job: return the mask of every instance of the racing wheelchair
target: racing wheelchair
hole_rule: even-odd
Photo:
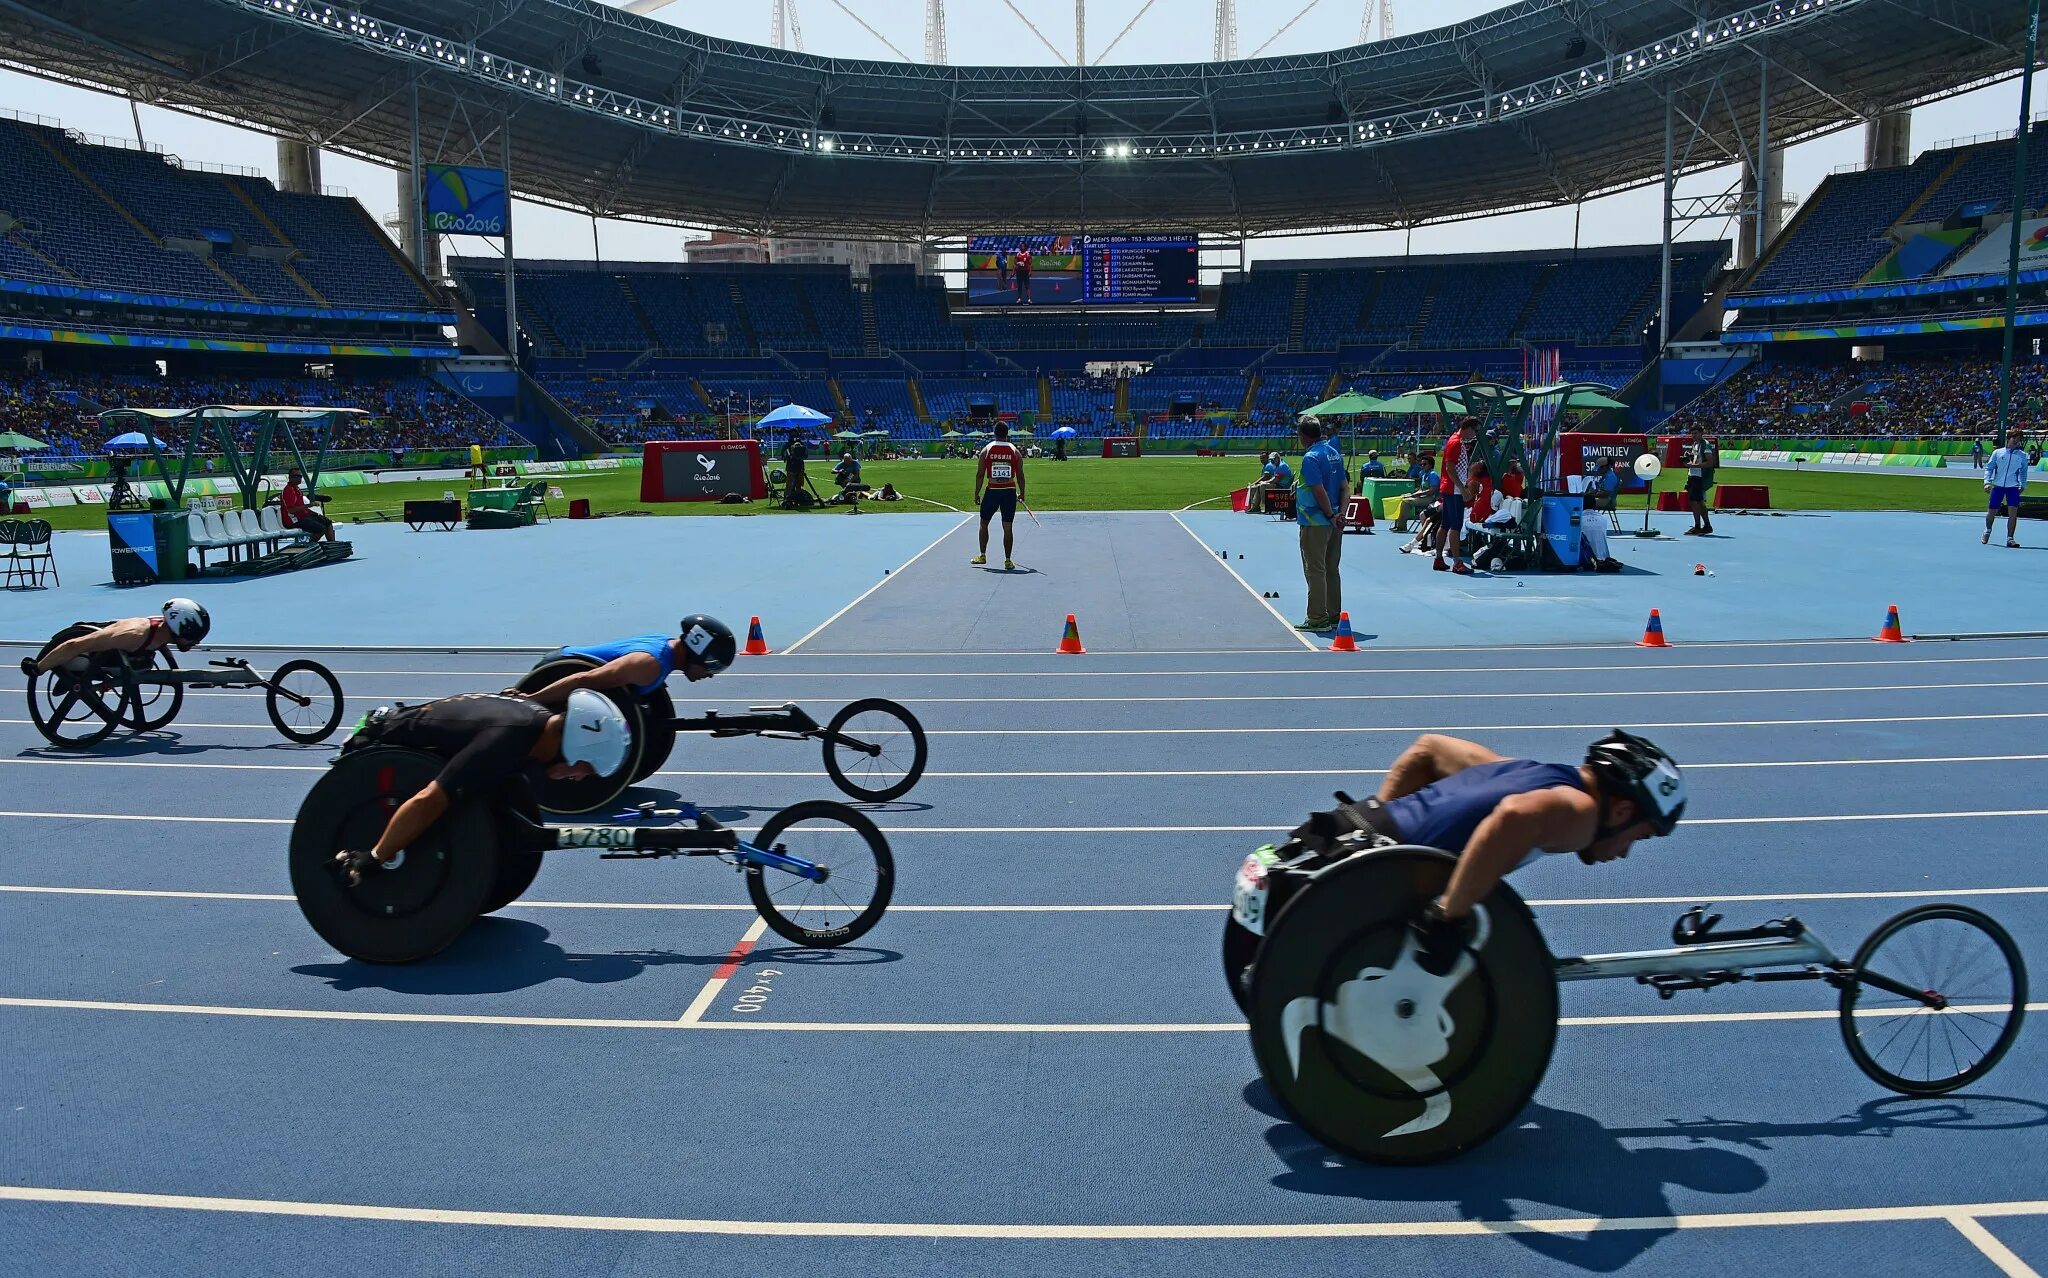
[[[332,672],[317,662],[298,658],[284,663],[266,677],[241,658],[214,659],[205,668],[181,669],[169,647],[145,653],[103,652],[76,659],[66,667],[29,677],[26,692],[30,720],[51,745],[72,749],[90,748],[122,728],[139,734],[167,727],[181,710],[187,689],[263,688],[267,716],[282,735],[295,742],[316,743],[330,737],[342,719],[344,703],[341,687]],[[60,631],[39,650],[38,659],[66,641],[94,631],[109,623],[79,622]]]
[[[1292,1118],[1324,1144],[1369,1163],[1420,1164],[1451,1158],[1491,1138],[1525,1108],[1547,1069],[1557,1031],[1559,982],[1628,978],[1668,999],[1680,992],[1747,982],[1820,981],[1836,990],[1841,1038],[1853,1062],[1872,1082],[1908,1096],[1942,1095],[1979,1081],[2002,1059],[2021,1027],[2027,1000],[2027,977],[2018,948],[2000,924],[1975,909],[1953,904],[1922,904],[1886,920],[1844,961],[1793,916],[1734,930],[1696,906],[1675,922],[1670,949],[1553,957],[1527,904],[1504,881],[1480,904],[1453,964],[1439,977],[1420,965],[1411,922],[1446,886],[1457,860],[1449,853],[1359,833],[1323,853],[1291,845],[1254,851],[1238,870],[1223,945],[1226,980],[1249,1022],[1253,1051],[1267,1087]]]
[[[540,824],[540,803],[523,780],[508,783],[491,796],[460,796],[428,832],[390,863],[366,869],[354,885],[335,854],[372,848],[397,807],[439,775],[445,761],[428,752],[378,744],[343,754],[311,789],[295,817],[289,851],[290,880],[302,914],[322,939],[349,958],[380,964],[410,963],[429,957],[455,941],[479,916],[510,906],[533,884],[547,851],[596,848],[603,859],[718,858],[745,875],[750,900],[771,929],[793,942],[820,949],[846,945],[868,932],[881,918],[893,894],[894,861],[884,835],[863,813],[833,801],[801,802],[772,815],[750,840],[686,807],[663,813],[695,822],[689,826],[615,825],[551,827]]]
[[[539,797],[542,809],[565,816],[592,812],[614,801],[629,785],[653,775],[667,761],[679,732],[700,732],[719,738],[750,735],[783,740],[821,741],[825,771],[840,790],[853,799],[876,802],[898,798],[914,787],[924,772],[928,756],[928,742],[921,724],[903,705],[885,699],[865,698],[848,703],[823,726],[794,703],[752,706],[743,715],[708,711],[697,717],[679,717],[666,686],[643,698],[623,688],[604,691],[625,716],[634,740],[625,766],[617,773],[591,779],[547,783]],[[600,664],[585,657],[555,656],[542,661],[514,685],[517,692],[532,693],[570,675]]]

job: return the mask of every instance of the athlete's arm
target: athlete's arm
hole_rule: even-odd
[[[39,659],[36,664],[39,673],[55,669],[76,658],[104,651],[131,651],[139,648],[149,631],[149,618],[131,618],[115,622],[84,635],[65,641]]]
[[[537,691],[520,695],[544,705],[562,704],[572,692],[579,689],[605,690],[646,685],[661,678],[660,663],[652,654],[634,651],[595,668],[573,673]]]
[[[1597,805],[1590,795],[1573,787],[1557,786],[1507,797],[1478,826],[1464,850],[1440,901],[1444,915],[1453,919],[1462,918],[1534,849],[1583,846],[1591,841],[1597,829]]]
[[[1013,478],[1020,503],[1026,502],[1026,486],[1023,461],[1024,454],[1022,449],[1013,449],[1014,456],[1012,460]]]
[[[380,861],[389,861],[423,835],[448,809],[450,802],[449,795],[438,780],[434,780],[402,803],[392,816],[371,853]]]
[[[1383,804],[1416,792],[1462,770],[1479,764],[1499,761],[1506,757],[1474,742],[1441,734],[1432,733],[1421,736],[1403,752],[1389,769],[1377,794]]]
[[[977,461],[974,488],[974,501],[978,506],[983,494],[983,488],[988,466],[988,457],[985,451],[977,451],[976,457]]]

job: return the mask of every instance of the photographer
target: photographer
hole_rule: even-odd
[[[803,503],[797,494],[807,489],[805,466],[808,456],[808,447],[802,433],[793,432],[780,455],[786,469],[786,478],[783,503],[786,508],[794,508]]]

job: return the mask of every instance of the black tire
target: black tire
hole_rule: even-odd
[[[50,671],[30,678],[25,689],[30,718],[41,735],[54,746],[79,750],[98,744],[119,728],[130,725],[130,683],[124,663],[100,653],[87,672]],[[39,659],[62,643],[99,628],[98,624],[81,622],[62,629],[37,652]]]
[[[669,759],[677,737],[675,707],[667,690],[664,686],[642,700],[647,727],[647,739],[642,750],[641,762],[635,770],[633,781],[641,781],[657,772]]]
[[[1234,917],[1226,915],[1222,949],[1224,974],[1233,1000],[1241,1013],[1249,1014],[1249,998],[1246,977],[1257,955],[1263,938],[1236,922]]]
[[[343,718],[344,699],[338,680],[325,666],[310,660],[296,659],[279,665],[270,678],[265,699],[267,715],[281,734],[294,742],[313,743],[324,740],[334,732]],[[300,706],[286,699],[280,692],[280,688],[308,699],[308,705]]]
[[[525,849],[508,828],[515,815],[534,822],[541,821],[541,810],[531,787],[522,779],[515,779],[500,792],[497,816],[499,823],[498,861],[496,874],[479,914],[491,914],[515,902],[534,882],[544,863],[545,853]]]
[[[1503,883],[1483,901],[1485,929],[1448,978],[1430,978],[1413,964],[1407,922],[1447,884],[1456,859],[1440,851],[1407,846],[1357,854],[1320,871],[1272,918],[1252,972],[1249,1019],[1254,1052],[1269,1091],[1295,1121],[1327,1146],[1367,1162],[1394,1164],[1430,1163],[1456,1156],[1490,1138],[1519,1115],[1546,1072],[1557,1030],[1557,986],[1552,958],[1524,902]]]
[[[1839,1026],[1850,1057],[1865,1075],[1883,1087],[1907,1095],[1940,1095],[1975,1083],[1999,1063],[2015,1039],[2023,1021],[2028,992],[2023,958],[2011,937],[1995,920],[1972,908],[1950,904],[1928,904],[1900,913],[1881,925],[1860,946],[1852,962],[1857,974],[1869,971],[1916,989],[1939,991],[1952,1006],[1940,1011],[1858,980],[1841,986]],[[1896,1067],[1879,1060],[1896,1046],[1905,1048]],[[1924,1070],[1905,1074],[1916,1058],[1927,1062]],[[1898,939],[1910,929],[1916,930],[1910,943]]]
[[[579,815],[605,808],[635,781],[646,740],[646,713],[639,699],[622,690],[607,690],[603,693],[619,707],[627,722],[631,739],[627,757],[616,772],[587,779],[543,782],[538,798],[541,808],[550,814]],[[536,692],[566,675],[594,668],[598,663],[582,657],[555,657],[542,661],[514,685],[520,692]]]
[[[923,774],[928,758],[928,741],[920,723],[904,706],[884,698],[869,698],[853,701],[840,709],[827,725],[823,748],[825,768],[837,787],[851,797],[876,802],[898,798],[913,788]],[[855,747],[834,741],[832,736],[846,730],[851,723],[854,729],[846,735],[879,748],[881,753],[872,756]],[[865,717],[870,721],[854,724],[855,720]]]
[[[127,724],[138,732],[158,731],[173,721],[181,710],[185,694],[183,685],[175,683],[144,683],[138,677],[125,717]],[[148,668],[155,667],[174,671],[179,667],[170,648],[159,648],[152,653]]]
[[[750,843],[773,850],[791,828],[808,823],[813,828],[799,831],[796,843],[786,854],[821,864],[833,872],[825,883],[813,883],[782,871],[751,864],[745,868],[749,896],[759,914],[778,935],[807,946],[829,948],[846,945],[867,933],[881,918],[893,894],[894,862],[884,835],[865,814],[834,801],[818,800],[801,802],[773,815]],[[839,826],[837,847],[819,845],[834,825]]]
[[[304,917],[325,942],[352,959],[379,964],[408,963],[429,957],[450,945],[477,917],[497,875],[497,833],[488,803],[473,799],[458,800],[394,866],[366,871],[361,884],[352,888],[332,857],[340,849],[367,850],[383,832],[392,810],[438,775],[444,761],[426,752],[374,746],[342,757],[314,786],[299,809],[293,826],[289,859],[292,888]]]

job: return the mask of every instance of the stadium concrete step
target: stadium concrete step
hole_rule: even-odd
[[[622,273],[616,276],[620,289],[627,301],[636,321],[647,334],[650,349],[659,345],[658,329],[643,302],[636,295],[626,274]]]
[[[871,286],[859,290],[860,311],[863,341],[863,356],[870,358],[877,357],[881,353],[873,287]]]
[[[228,180],[225,175],[210,175],[248,210],[253,217],[280,244],[288,248],[296,255],[304,252],[250,196],[240,183]],[[276,264],[284,275],[322,307],[331,305],[330,301],[287,261],[280,261]]]
[[[1299,271],[1296,275],[1290,314],[1288,335],[1286,349],[1290,352],[1299,352],[1303,349],[1308,297],[1308,273]]]
[[[727,286],[733,310],[738,320],[743,333],[745,349],[750,352],[758,350],[759,343],[746,301],[737,279],[728,279]]]
[[[1537,278],[1515,320],[1511,333],[1520,334],[1526,331],[1529,320],[1537,305],[1538,300],[1555,277],[1557,268],[1554,263],[1541,268]]]

